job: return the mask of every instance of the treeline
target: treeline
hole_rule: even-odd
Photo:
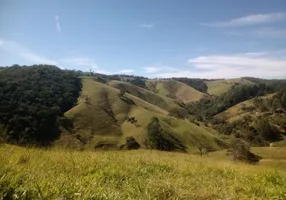
[[[273,82],[269,82],[271,83],[261,83],[253,85],[233,85],[232,89],[218,97],[214,97],[211,99],[202,99],[201,101],[190,104],[188,106],[190,113],[200,118],[204,119],[208,119],[217,114],[239,103],[249,99],[267,94],[277,91],[277,88],[281,88],[285,87],[284,83],[278,82],[279,83]]]
[[[263,112],[267,111],[274,112],[278,112],[276,113],[282,112],[286,112],[286,89],[284,89],[279,91],[271,98],[255,98],[253,102],[254,103],[254,107]]]
[[[32,66],[15,66],[2,68],[0,75],[0,137],[7,142],[21,144],[29,144],[48,145],[59,136],[58,117],[75,105],[81,89],[81,82],[78,76],[78,72],[60,69],[55,66],[45,65],[34,65]]]
[[[187,78],[171,78],[173,79],[180,82],[184,83],[194,88],[199,91],[206,93],[208,88],[205,82],[208,79],[203,79]]]
[[[282,139],[280,133],[281,135],[281,133],[277,127],[272,124],[268,117],[263,117],[261,116],[254,119],[249,116],[246,116],[240,120],[237,120],[233,122],[227,122],[226,120],[222,119],[213,119],[211,120],[213,127],[214,128],[220,132],[220,133],[228,135],[232,135],[238,138],[242,139],[255,146],[269,146],[269,143]]]

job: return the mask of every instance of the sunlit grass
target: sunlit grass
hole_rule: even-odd
[[[234,163],[227,161],[220,161],[206,156],[202,158],[198,156],[187,154],[145,150],[131,151],[100,151],[96,152],[86,151],[82,152],[59,149],[26,149],[3,144],[0,148],[0,199],[11,197],[15,199],[110,199],[286,199],[286,172],[258,166]]]

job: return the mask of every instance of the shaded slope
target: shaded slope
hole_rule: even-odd
[[[205,98],[209,95],[203,93],[184,83],[178,81],[172,80],[151,80],[147,81],[147,87],[152,91],[158,94],[171,98],[179,100],[185,103],[189,103],[191,102],[198,101],[203,98]]]
[[[124,82],[120,81],[112,80],[107,84],[118,89],[125,89],[127,93],[131,94],[141,99],[159,107],[167,111],[171,110],[171,108],[175,107],[179,107],[175,102],[174,100],[167,97],[162,96],[150,91],[140,87]]]
[[[218,96],[230,90],[233,86],[238,85],[251,85],[255,84],[250,81],[243,78],[238,78],[236,79],[230,79],[224,80],[226,79],[221,80],[207,81],[204,82],[206,83],[208,88],[207,92],[212,95]]]

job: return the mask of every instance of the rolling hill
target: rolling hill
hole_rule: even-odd
[[[201,99],[209,97],[208,96],[208,95],[197,90],[184,83],[177,81],[170,79],[172,80],[151,80],[147,81],[147,87],[152,91],[158,94],[171,98],[179,100],[185,103],[188,103],[198,101]]]
[[[246,140],[252,145],[268,145],[274,142],[282,146],[284,145],[285,106],[286,94],[283,90],[286,81],[249,78],[222,80],[193,79],[189,78],[153,79],[138,76],[108,75],[61,70],[54,66],[38,65],[26,67],[11,67],[5,68],[1,71],[0,110],[0,139],[5,142],[23,145],[29,144],[46,145],[79,149],[119,149],[126,148],[130,141],[136,143],[142,148],[155,148],[150,145],[150,133],[159,142],[163,150],[170,150],[190,152],[199,152],[202,148],[207,151],[213,151],[228,147],[230,139],[234,136]],[[263,128],[270,130],[263,132]]]
[[[158,117],[164,131],[176,138],[189,150],[197,151],[193,139],[203,142],[206,147],[211,150],[215,150],[220,149],[225,146],[225,142],[203,128],[196,125],[185,119],[178,119],[168,116],[168,111],[161,108],[170,109],[169,105],[177,106],[171,99],[159,95],[139,87],[126,83],[118,81],[112,81],[107,84],[100,83],[89,77],[82,77],[82,83],[83,85],[82,92],[77,105],[65,113],[65,117],[73,121],[73,126],[69,131],[65,130],[61,137],[55,144],[59,146],[67,146],[79,149],[91,149],[99,147],[116,149],[125,144],[126,137],[133,136],[142,147],[146,147],[145,143],[147,131],[147,127],[152,117]],[[128,93],[125,93],[124,98],[120,98],[118,95],[120,91],[115,87],[119,88],[124,87]],[[128,117],[134,117],[137,121],[135,125],[127,121]],[[189,135],[194,135],[194,137],[189,138]],[[155,104],[149,104],[148,100]],[[156,103],[159,103],[157,107]]]
[[[250,81],[243,78],[238,78],[236,79],[224,79],[220,80],[206,81],[204,82],[206,83],[208,88],[207,91],[208,94],[218,96],[228,91],[235,85],[251,85],[255,84]]]

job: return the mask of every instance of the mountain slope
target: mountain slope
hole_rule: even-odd
[[[141,99],[159,107],[167,111],[168,111],[175,107],[179,107],[175,102],[173,99],[160,95],[145,89],[126,82],[119,81],[115,80],[112,80],[107,84],[115,88],[119,89],[123,89],[128,93],[133,95]]]
[[[57,143],[57,145],[83,149],[90,149],[98,147],[118,148],[126,142],[125,139],[130,136],[134,137],[141,146],[145,148],[145,142],[147,135],[147,128],[152,117],[158,117],[163,130],[185,146],[190,150],[196,151],[195,142],[202,142],[209,149],[214,150],[221,149],[225,143],[205,129],[193,124],[187,120],[178,119],[168,116],[168,112],[133,95],[125,93],[123,98],[118,97],[119,90],[110,86],[109,85],[122,84],[121,82],[114,82],[107,85],[94,81],[94,79],[87,77],[83,77],[82,80],[83,87],[81,96],[78,105],[65,113],[66,117],[73,121],[73,126],[69,131],[65,130],[65,133]],[[129,123],[127,117],[133,117],[138,121],[135,123]],[[142,94],[150,95],[151,94],[143,90]],[[127,89],[135,89],[127,84]],[[191,133],[196,138],[189,137]],[[171,101],[167,97],[165,101]],[[153,95],[151,96],[160,97],[159,95]]]
[[[203,98],[206,98],[208,95],[201,92],[195,89],[184,83],[178,81],[172,80],[151,80],[147,81],[147,87],[152,91],[158,94],[179,100],[185,103],[189,103],[191,102],[198,101]]]
[[[226,79],[221,80],[207,81],[204,82],[206,83],[208,88],[207,91],[209,94],[213,95],[218,96],[228,91],[235,85],[251,85],[255,84],[250,81],[242,78],[238,78],[236,79],[230,79],[224,80]]]

